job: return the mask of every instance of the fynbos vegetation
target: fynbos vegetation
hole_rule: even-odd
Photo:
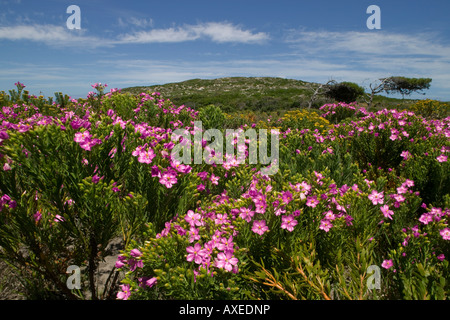
[[[253,87],[221,91],[221,103],[207,99],[215,83],[192,80],[209,92],[196,102],[194,94],[187,89],[189,82],[173,86],[173,94],[191,105],[178,104],[158,91],[106,90],[106,85],[96,84],[86,99],[74,99],[58,93],[55,100],[32,95],[18,82],[16,90],[1,94],[0,152],[1,156],[0,191],[0,258],[9,264],[22,282],[23,294],[26,298],[99,299],[412,299],[449,299],[450,218],[450,120],[447,104],[435,101],[419,101],[411,107],[370,109],[358,101],[350,103],[330,101],[309,110],[306,86],[289,87],[290,80],[272,79],[287,87],[271,90],[274,100],[264,98],[264,91],[255,80]],[[260,148],[260,142],[241,135],[249,128],[266,131],[278,144],[277,172],[273,174],[264,174],[265,164],[249,161],[253,148]],[[175,147],[196,142],[181,138],[180,132],[201,137],[202,152],[221,161],[184,164],[171,156]],[[110,269],[106,281],[98,281],[99,265],[110,255],[109,246],[118,239],[123,249]],[[217,153],[204,134],[207,129],[217,129],[233,149]],[[79,266],[80,287],[67,285],[69,266]],[[247,107],[251,100],[284,105],[271,114],[261,106]],[[241,109],[233,93],[245,91],[248,98]],[[194,148],[188,149],[183,157],[194,157]],[[235,129],[232,136],[226,136],[229,128]],[[237,161],[237,153],[245,156]]]

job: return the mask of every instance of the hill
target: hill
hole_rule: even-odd
[[[314,91],[320,84],[298,80],[272,77],[227,77],[209,80],[201,79],[194,79],[181,82],[159,85],[130,87],[122,89],[122,92],[129,92],[134,94],[148,91],[155,92],[159,92],[165,97],[169,98],[177,105],[184,105],[197,109],[205,106],[211,104],[218,106],[225,112],[230,112],[242,110],[267,111],[285,110],[295,108],[306,108]],[[384,107],[396,107],[400,104],[410,103],[412,100],[404,100],[380,96],[376,96],[374,100],[374,105],[382,103]],[[323,97],[319,97],[313,104],[312,107],[317,108],[332,101]]]

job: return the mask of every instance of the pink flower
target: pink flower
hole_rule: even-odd
[[[197,228],[191,226],[190,230],[189,231],[189,242],[191,243],[195,241],[200,239],[200,237],[199,232]]]
[[[413,187],[414,185],[414,181],[407,179],[406,179],[404,183],[407,187]]]
[[[136,258],[141,256],[143,254],[137,249],[132,249],[130,252],[130,254],[131,256]]]
[[[145,147],[145,144],[144,146],[140,146],[136,147],[136,149],[132,152],[132,156],[139,156],[140,153],[144,151]]]
[[[238,262],[238,259],[233,256],[233,251],[231,250],[227,250],[224,252],[220,252],[217,256],[217,260],[216,258],[215,263],[216,267],[224,269],[227,271],[231,271],[233,270],[233,266],[236,266]]]
[[[277,208],[274,213],[275,213],[276,216],[278,216],[286,212],[285,208],[284,207],[284,206]]]
[[[400,194],[397,194],[393,195],[393,197],[396,201],[400,203],[400,202],[404,202],[405,200],[404,196]]]
[[[102,141],[99,139],[93,139],[87,138],[87,139],[80,143],[80,147],[85,150],[90,151],[94,145],[101,144]]]
[[[291,200],[292,202],[293,197],[291,193],[288,191],[286,191],[282,193],[282,199],[285,204],[288,204]]]
[[[186,251],[190,254],[188,254],[186,259],[190,262],[194,260],[195,263],[197,264],[201,264],[203,259],[203,257],[200,253],[200,252],[202,249],[201,245],[198,243],[196,243],[193,247],[191,246],[186,248]]]
[[[434,216],[435,217],[441,217],[443,214],[442,210],[443,209],[434,207],[430,210],[430,214]]]
[[[328,220],[326,219],[322,219],[320,224],[319,229],[324,230],[326,232],[327,232],[333,227],[332,223]]]
[[[347,226],[350,226],[354,224],[350,221],[353,221],[354,220],[352,216],[348,215],[347,216],[346,214],[345,219]]]
[[[41,211],[40,210],[38,211],[33,215],[36,222],[38,222],[42,217]]]
[[[96,173],[92,178],[92,182],[95,184],[97,184],[99,182],[100,178]]]
[[[177,181],[176,175],[173,174],[169,172],[165,172],[159,180],[160,183],[164,185],[168,188],[171,188],[175,183],[176,185]]]
[[[138,162],[143,163],[150,164],[155,156],[156,156],[154,152],[150,147],[147,151],[141,151],[138,156]]]
[[[74,141],[78,143],[84,143],[86,140],[91,138],[91,136],[90,132],[86,130],[87,131],[79,132],[75,133],[75,136]]]
[[[201,178],[202,180],[206,180],[208,175],[208,173],[206,172],[200,172],[196,174],[198,175],[197,176]]]
[[[257,201],[255,204],[256,207],[255,212],[258,213],[264,214],[266,211],[267,205],[265,201]]]
[[[186,222],[187,222],[193,227],[202,225],[201,216],[201,215],[191,210],[189,210],[186,215],[185,218]]]
[[[189,173],[192,169],[193,168],[188,165],[185,165],[183,164],[178,161],[172,161],[171,166],[177,171],[183,173]]]
[[[400,156],[404,158],[404,160],[407,160],[411,155],[409,151],[403,151]]]
[[[385,217],[391,219],[392,221],[392,215],[395,213],[391,210],[390,210],[388,205],[385,205],[380,208],[380,209]]]
[[[20,83],[19,81],[14,84],[21,90],[26,87],[23,83]]]
[[[441,254],[437,256],[437,259],[441,261],[444,261],[445,257],[445,255],[443,254]]]
[[[289,215],[287,216],[282,216],[282,219],[281,228],[289,231],[292,232],[294,228],[298,223],[298,222],[294,217],[293,215]]]
[[[447,160],[447,156],[442,154],[436,158],[438,162],[443,163],[441,162],[446,162]]]
[[[375,190],[373,190],[371,194],[367,197],[372,201],[373,205],[382,204],[384,203],[384,199],[383,192],[379,192]]]
[[[131,258],[133,259],[129,259],[127,262],[130,267],[130,271],[132,271],[132,272],[138,268],[143,268],[143,262],[142,260],[138,260]]]
[[[314,208],[319,204],[319,200],[317,200],[317,196],[311,196],[307,197],[307,200],[306,205],[310,207]]]
[[[409,191],[408,190],[403,184],[402,186],[397,188],[398,195],[399,194],[403,194]]]
[[[210,242],[205,243],[204,248],[198,253],[203,256],[203,261],[209,261],[210,258],[213,251],[215,247],[215,245],[213,241],[208,241]]]
[[[426,225],[427,224],[433,221],[433,216],[431,214],[425,213],[424,214],[423,213],[419,219],[420,222]]]
[[[330,210],[330,211],[325,212],[325,219],[329,220],[330,221],[336,220],[335,219],[336,217],[334,213]]]
[[[216,245],[217,249],[221,251],[229,250],[233,250],[234,243],[233,242],[233,237],[231,236],[228,238],[224,237],[220,238],[220,240]]]
[[[258,192],[254,197],[253,195],[253,200],[255,204],[260,203],[264,203],[265,205],[266,201],[266,196],[264,195],[260,192]]]
[[[444,228],[444,229],[440,231],[440,235],[442,236],[444,240],[450,240],[450,229],[448,228]]]
[[[241,207],[239,217],[240,217],[248,222],[250,222],[252,218],[253,217],[255,212],[250,209],[251,208]]]
[[[121,291],[117,293],[117,299],[123,300],[127,300],[130,296],[131,294],[130,289],[130,285],[126,284],[122,285],[120,285]]]
[[[262,235],[266,232],[269,231],[268,226],[267,228],[265,220],[256,220],[253,222],[252,231],[260,235]]]
[[[302,181],[304,182],[300,183],[299,187],[299,191],[305,194],[306,196],[309,193],[312,187],[305,181]]]
[[[220,225],[225,223],[229,221],[227,218],[227,214],[225,213],[223,214],[217,214],[215,220],[215,224]]]
[[[56,213],[54,221],[57,222],[64,222],[65,220],[61,215],[57,214]]]
[[[384,260],[381,266],[386,269],[388,269],[392,267],[393,265],[393,264],[392,260]]]
[[[115,264],[115,268],[119,269],[123,267],[125,264],[123,261],[117,260]]]
[[[151,171],[151,175],[152,177],[156,177],[161,178],[161,172],[157,165],[153,165],[155,166],[152,166]]]
[[[210,178],[211,183],[215,185],[219,185],[218,184],[219,177],[214,175],[213,173]]]
[[[141,277],[143,278],[138,278],[138,279],[140,283],[139,285],[142,287],[148,287],[150,288],[154,286],[157,282],[157,278],[155,277],[150,278],[148,277]]]

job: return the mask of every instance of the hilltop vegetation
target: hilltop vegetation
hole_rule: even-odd
[[[225,112],[245,110],[268,112],[307,107],[311,97],[320,84],[297,80],[272,77],[227,77],[209,80],[199,79],[194,79],[176,83],[170,83],[162,85],[140,86],[122,89],[122,92],[128,92],[135,94],[142,92],[159,92],[164,96],[171,97],[171,101],[177,105],[184,105],[195,109],[199,109],[208,105],[213,104],[219,107]],[[400,108],[411,104],[413,100],[405,99],[403,100],[376,95],[374,99],[374,106],[393,107]],[[334,101],[321,96],[313,103],[312,108],[318,108],[323,105]],[[359,102],[363,102],[362,98]]]

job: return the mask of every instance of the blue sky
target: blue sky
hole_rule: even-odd
[[[108,84],[108,88],[119,88],[177,82],[195,78],[209,79],[232,76],[270,76],[324,83],[330,80],[355,82],[367,88],[379,78],[389,76],[426,77],[434,79],[425,96],[412,94],[413,98],[429,98],[450,101],[450,25],[448,18],[450,11],[450,1],[439,0],[417,1],[354,0],[332,1],[327,0],[305,1],[281,0],[273,1],[255,0],[199,1],[151,1],[49,0],[45,1],[19,0],[0,0],[0,90],[13,89],[16,81],[24,83],[33,95],[41,93],[51,97],[55,91],[61,91],[75,98],[84,97],[92,90],[90,85],[99,82]],[[381,10],[381,29],[369,30],[365,24],[370,15],[366,11],[370,5],[378,5]],[[81,11],[81,29],[68,29],[66,23],[71,14],[65,12],[69,5],[78,5]]]

